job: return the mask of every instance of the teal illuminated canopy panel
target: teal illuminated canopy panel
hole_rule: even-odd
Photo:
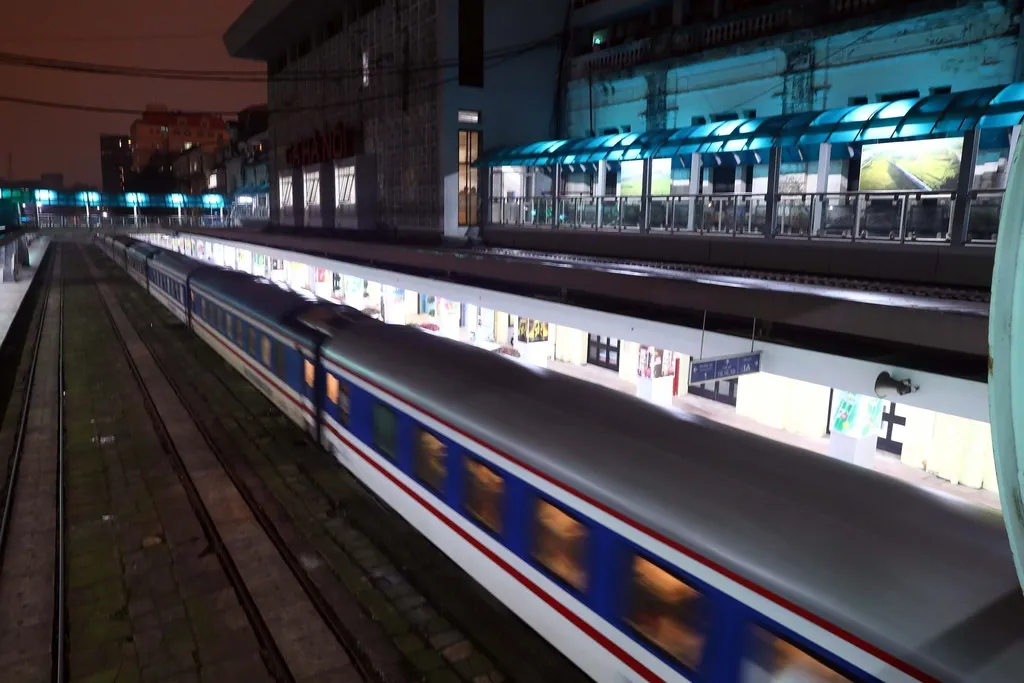
[[[25,203],[35,203],[41,206],[84,207],[88,206],[95,209],[110,208],[156,208],[177,209],[194,208],[217,209],[225,206],[226,202],[223,195],[213,193],[200,195],[190,195],[177,193],[165,194],[132,193],[116,194],[106,194],[92,191],[76,192],[63,192],[47,189],[0,188],[0,198],[9,199]]]
[[[961,136],[970,129],[983,131],[981,148],[1008,147],[1008,130],[1024,121],[1024,82],[963,92],[757,119],[737,119],[682,128],[535,143],[485,152],[476,166],[543,166],[581,164],[602,161],[618,162],[651,158],[681,158],[685,164],[692,153],[736,155],[746,163],[766,163],[768,151],[774,147],[782,148],[786,161],[809,161],[816,158],[819,144],[845,145]]]

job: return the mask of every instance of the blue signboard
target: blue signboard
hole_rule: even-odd
[[[689,377],[689,384],[700,384],[705,382],[726,379],[759,372],[761,364],[761,351],[757,351],[746,354],[706,359],[691,359]]]

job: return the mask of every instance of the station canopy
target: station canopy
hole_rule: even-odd
[[[91,191],[66,192],[47,189],[15,188],[0,188],[0,199],[9,199],[24,203],[34,203],[44,206],[107,208],[165,208],[169,209],[186,208],[198,208],[213,209],[225,206],[225,199],[223,195],[212,193],[200,195],[192,195],[179,193],[163,194],[135,193],[109,194]]]
[[[485,152],[475,166],[543,166],[585,164],[600,161],[619,162],[652,158],[678,158],[687,166],[693,153],[716,155],[720,163],[743,164],[767,164],[768,152],[774,147],[782,148],[784,163],[817,160],[820,144],[833,144],[833,158],[847,158],[854,155],[859,144],[957,137],[971,130],[980,130],[980,149],[1008,148],[1010,129],[1024,121],[1024,82],[961,92],[755,119],[735,119],[682,128],[543,142]]]

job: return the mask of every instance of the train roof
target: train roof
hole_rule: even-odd
[[[1024,602],[1000,516],[917,488],[886,476],[679,411],[666,410],[636,398],[551,371],[532,368],[495,354],[408,328],[382,325],[340,331],[325,348],[325,355],[488,444],[778,596],[940,678],[999,681],[1017,677],[1024,658]],[[982,659],[964,647],[965,629],[997,641]]]
[[[151,260],[151,266],[175,276],[180,280],[184,281],[191,274],[200,269],[218,267],[166,249],[158,248]]]
[[[162,251],[160,247],[143,242],[133,240],[133,242],[127,246],[127,252],[133,257],[139,259],[144,260]]]
[[[198,291],[204,291],[221,297],[227,302],[268,326],[298,342],[309,345],[315,342],[313,330],[296,322],[296,316],[315,306],[332,306],[309,294],[299,292],[264,278],[258,278],[243,272],[217,268],[195,270],[191,278],[192,287]]]

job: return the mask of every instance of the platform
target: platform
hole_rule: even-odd
[[[0,343],[5,339],[8,331],[33,281],[37,268],[45,253],[48,242],[46,238],[41,238],[29,246],[29,267],[20,267],[16,282],[0,283]]]
[[[285,250],[530,297],[608,313],[617,313],[724,335],[749,338],[753,328],[758,341],[864,360],[884,359],[892,365],[979,381],[986,378],[987,338],[987,302],[974,291],[951,290],[941,297],[934,295],[934,288],[905,286],[875,286],[872,292],[856,289],[851,280],[786,281],[783,274],[772,280],[755,271],[735,270],[710,274],[699,269],[590,258],[569,259],[565,254],[528,254],[467,248],[414,247],[340,239],[336,236],[313,237],[242,230],[190,230],[181,234]]]

